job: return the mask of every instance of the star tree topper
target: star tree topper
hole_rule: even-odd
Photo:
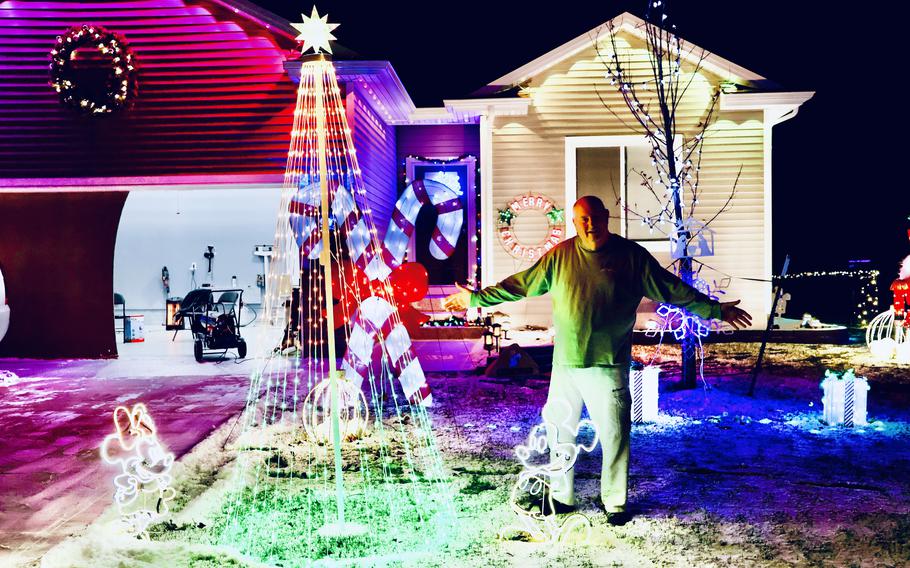
[[[310,49],[317,53],[324,49],[328,53],[332,53],[329,41],[338,39],[332,35],[332,31],[340,24],[329,24],[327,21],[328,15],[320,17],[314,4],[310,18],[302,14],[303,22],[290,24],[301,33],[295,39],[303,43],[301,52],[304,53]]]

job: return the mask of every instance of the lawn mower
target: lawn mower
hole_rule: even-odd
[[[191,291],[185,296],[177,313],[179,317],[189,319],[190,329],[194,339],[194,355],[197,362],[202,362],[205,354],[214,351],[221,351],[225,352],[229,349],[237,349],[239,358],[244,358],[247,353],[247,344],[240,334],[239,325],[239,312],[243,306],[242,297],[243,289],[226,289],[220,290],[202,288]],[[217,302],[214,300],[215,294],[219,294]]]

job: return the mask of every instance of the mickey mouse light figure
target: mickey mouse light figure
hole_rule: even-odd
[[[528,533],[535,542],[554,543],[565,540],[571,535],[578,535],[580,541],[587,541],[591,532],[591,523],[587,517],[579,513],[571,514],[560,522],[554,513],[555,509],[552,491],[573,467],[579,454],[593,451],[599,441],[599,435],[593,422],[583,418],[574,429],[576,436],[587,426],[595,433],[589,443],[558,443],[557,438],[558,426],[546,421],[532,428],[526,444],[516,447],[515,452],[523,468],[510,494],[509,505],[518,517],[520,525],[508,527],[500,532],[500,537],[511,528]],[[549,453],[549,462],[540,464],[533,462]],[[566,406],[564,416],[570,415]]]

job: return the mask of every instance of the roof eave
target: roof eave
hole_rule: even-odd
[[[213,2],[222,6],[231,11],[255,22],[262,26],[268,30],[280,33],[294,41],[298,33],[285,18],[279,16],[251,2],[244,0],[213,0]]]
[[[296,43],[299,31],[292,26],[290,21],[252,2],[245,0],[212,0],[212,1],[237,14],[263,27],[268,31],[279,34]],[[359,57],[359,55],[336,41],[330,41],[336,55],[347,57]]]
[[[720,100],[720,110],[729,112],[742,111],[754,111],[759,110],[765,112],[766,120],[774,125],[794,117],[800,107],[814,96],[815,91],[794,91],[792,92],[770,92],[722,93]]]
[[[390,125],[407,124],[416,107],[390,62],[379,60],[332,60],[339,81],[353,81],[359,78],[369,81],[367,88],[372,88],[377,101],[381,102],[386,111],[382,118]],[[304,63],[300,60],[286,61],[284,67],[293,81],[299,84],[301,67]]]

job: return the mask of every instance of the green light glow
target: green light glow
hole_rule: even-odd
[[[349,490],[346,496],[346,517],[349,522],[361,523],[372,529],[362,536],[343,539],[321,538],[315,530],[325,521],[334,519],[335,495],[331,487],[324,489],[317,483],[310,487],[305,482],[289,493],[288,487],[276,485],[244,490],[239,507],[220,520],[214,528],[221,531],[224,539],[231,541],[242,554],[284,566],[302,566],[318,559],[346,560],[420,554],[435,554],[445,539],[452,522],[445,496],[433,491],[431,483],[423,483],[420,488],[409,486],[386,488],[367,486],[361,491]],[[375,530],[382,527],[392,530]]]
[[[358,441],[342,447],[345,494],[346,521],[367,526],[371,530],[364,536],[341,539],[320,538],[318,529],[335,520],[336,495],[331,445],[319,445],[302,438],[302,430],[274,425],[251,432],[260,445],[245,447],[238,458],[239,492],[230,495],[215,523],[214,531],[221,534],[221,542],[248,556],[285,566],[306,565],[306,561],[328,558],[337,560],[371,557],[393,557],[438,551],[454,534],[455,515],[450,490],[433,460],[433,452],[425,445],[418,445],[425,435],[411,411],[393,411],[394,405],[384,413],[393,415],[383,421],[375,421],[370,434]]]

